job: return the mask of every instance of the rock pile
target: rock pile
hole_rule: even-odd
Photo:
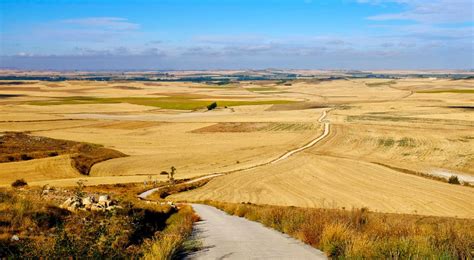
[[[71,211],[81,210],[96,211],[108,211],[116,209],[121,208],[121,207],[117,205],[117,202],[111,199],[109,195],[100,195],[97,201],[94,196],[88,196],[81,198],[76,196],[68,198],[63,204],[62,202],[61,208],[67,209]]]

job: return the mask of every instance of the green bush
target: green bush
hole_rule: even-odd
[[[209,105],[207,107],[208,110],[212,110],[216,108],[217,107],[217,103],[215,102],[214,102]]]

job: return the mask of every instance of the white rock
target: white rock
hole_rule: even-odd
[[[104,211],[105,209],[106,208],[99,204],[92,204],[91,209],[91,211]]]
[[[109,195],[101,195],[100,197],[99,195],[99,199],[98,202],[109,201],[110,199]]]
[[[19,241],[20,239],[17,235],[13,235],[11,238],[11,241]]]
[[[92,197],[86,197],[82,199],[82,204],[85,205],[89,205],[93,204],[94,200],[94,198]]]

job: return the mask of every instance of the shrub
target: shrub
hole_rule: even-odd
[[[351,234],[349,228],[345,225],[336,223],[334,224],[330,224],[324,228],[321,238],[321,245],[322,249],[328,256],[333,257],[345,256],[346,247],[351,240]]]
[[[166,175],[170,174],[166,171],[162,171],[161,173],[160,171],[160,175]]]
[[[20,156],[21,160],[30,160],[34,158],[26,154],[23,154]]]
[[[12,183],[11,186],[15,188],[20,188],[26,186],[27,186],[27,182],[23,179],[18,179]]]
[[[172,215],[166,222],[167,226],[162,232],[158,232],[151,241],[146,241],[143,246],[145,251],[143,259],[157,259],[161,260],[174,259],[185,241],[191,234],[193,225],[193,223],[199,220],[199,217],[194,212],[190,206],[183,206],[177,213]]]
[[[456,175],[452,175],[450,178],[449,176],[448,183],[453,184],[460,184],[460,182],[457,176]]]
[[[51,157],[58,156],[59,155],[58,152],[55,151],[53,152],[48,153],[48,156]]]
[[[14,161],[15,161],[15,157],[11,156],[7,156],[7,160],[11,162]]]
[[[212,110],[216,108],[217,107],[217,103],[215,102],[214,102],[209,105],[207,107],[208,110]]]

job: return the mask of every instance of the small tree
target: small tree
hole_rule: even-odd
[[[170,183],[173,184],[174,184],[175,180],[174,179],[174,175],[176,171],[176,169],[173,165],[171,168],[171,171],[168,176],[169,180]]]
[[[74,191],[75,195],[76,198],[80,198],[81,199],[85,196],[85,192],[83,191],[84,185],[84,180],[78,180],[76,183],[77,185]]]
[[[217,103],[215,102],[214,102],[209,105],[207,107],[208,110],[212,110],[216,108],[217,107]]]

